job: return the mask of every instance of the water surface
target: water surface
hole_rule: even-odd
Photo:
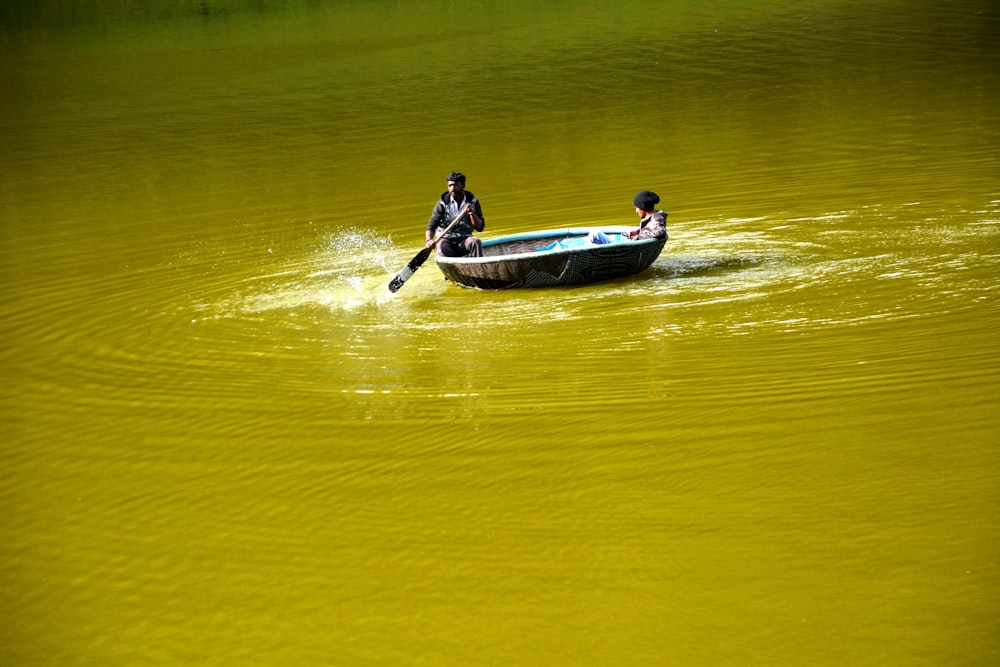
[[[999,360],[996,334],[1000,160],[997,13],[991,4],[833,2],[441,3],[407,2],[170,5],[103,10],[59,2],[7,11],[0,32],[0,237],[2,413],[0,656],[10,664],[415,664],[982,665],[998,660]],[[447,284],[430,261],[394,296],[385,285],[421,247],[424,223],[451,170],[465,170],[488,219],[484,237],[555,226],[629,223],[634,191],[653,188],[669,213],[670,240],[658,261],[639,277],[571,289],[479,292]]]

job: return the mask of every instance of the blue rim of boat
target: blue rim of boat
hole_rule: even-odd
[[[634,226],[619,225],[617,226],[582,227],[558,228],[519,233],[482,240],[484,251],[488,247],[507,244],[515,242],[588,235],[592,232],[599,231],[609,235],[617,235],[638,229]],[[500,261],[517,261],[523,259],[525,255],[551,255],[565,253],[577,253],[582,251],[602,247],[598,245],[594,246],[569,248],[556,248],[548,250],[536,250],[525,252],[500,255],[485,255],[481,257],[458,257],[436,256],[435,261],[444,264],[469,264],[488,263]],[[631,244],[656,244],[660,239],[644,239],[627,242]]]

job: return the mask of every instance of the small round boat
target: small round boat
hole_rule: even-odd
[[[630,240],[622,236],[636,227],[611,226],[594,228],[569,228],[537,231],[504,236],[482,241],[483,257],[436,257],[436,264],[447,279],[460,286],[484,289],[503,289],[519,287],[548,287],[585,284],[637,274],[647,268],[656,260],[665,244],[666,238]]]

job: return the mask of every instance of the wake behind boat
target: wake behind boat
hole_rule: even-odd
[[[630,240],[621,236],[636,228],[632,226],[608,226],[592,228],[570,228],[536,231],[504,236],[482,242],[483,257],[436,257],[436,264],[447,279],[460,286],[484,289],[502,289],[518,287],[547,287],[584,284],[637,274],[649,267],[658,257],[665,243],[665,238]],[[594,243],[592,234],[599,233],[597,238],[604,243]]]

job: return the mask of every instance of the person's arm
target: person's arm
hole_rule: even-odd
[[[434,237],[436,231],[444,221],[444,205],[440,201],[436,203],[426,227],[425,234],[426,247],[431,247],[434,243]]]
[[[657,238],[666,238],[666,214],[662,214],[655,212],[645,220],[637,235],[636,239]]]
[[[482,232],[485,226],[485,222],[480,203],[478,198],[474,198],[472,203],[473,207],[472,216],[473,214],[472,220],[473,228],[478,232]]]

